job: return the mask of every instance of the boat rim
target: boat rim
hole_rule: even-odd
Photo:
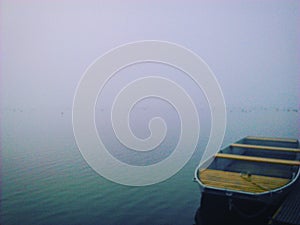
[[[216,157],[214,156],[213,156],[201,164],[198,165],[194,173],[194,180],[196,180],[199,185],[205,189],[211,189],[220,191],[224,191],[226,193],[235,193],[247,195],[252,196],[258,196],[267,194],[271,194],[273,193],[282,191],[282,190],[287,188],[297,181],[300,175],[300,166],[298,166],[298,170],[296,176],[292,179],[288,183],[283,186],[282,186],[279,188],[274,189],[258,193],[243,191],[228,189],[224,188],[220,188],[207,185],[206,185],[203,183],[201,181],[198,176],[198,172],[202,165],[209,161],[212,157]],[[231,144],[228,145],[222,148],[223,149],[224,149],[230,146]],[[205,167],[206,169],[209,165],[206,167]]]

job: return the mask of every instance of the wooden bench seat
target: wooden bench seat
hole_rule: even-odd
[[[298,140],[297,139],[281,138],[277,138],[263,137],[247,136],[246,139],[250,140],[254,140],[269,141],[279,142],[283,142],[298,143]]]
[[[271,146],[254,145],[244,144],[240,144],[237,143],[229,145],[232,147],[241,148],[256,149],[261,150],[265,150],[282,151],[291,152],[300,153],[300,149],[296,148],[277,147]]]
[[[215,155],[218,158],[230,159],[237,160],[251,161],[253,162],[266,163],[279,164],[293,166],[300,166],[300,161],[289,160],[279,159],[267,158],[251,156],[238,155],[232,154],[219,153]]]
[[[224,171],[220,170],[206,169],[199,171],[198,177],[203,184],[209,186],[219,188],[255,193],[260,193],[279,188],[285,185],[289,182],[289,179],[273,177],[256,175],[250,175],[252,176],[245,175],[235,172]]]

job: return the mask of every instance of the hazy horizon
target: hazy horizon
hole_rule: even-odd
[[[209,66],[214,73],[220,84],[228,107],[235,106],[292,107],[299,108],[299,73],[300,44],[299,40],[300,28],[299,1],[226,1],[207,1],[193,2],[171,1],[133,1],[126,4],[118,1],[90,1],[84,4],[80,1],[12,1],[1,1],[1,39],[0,43],[1,55],[1,87],[2,106],[10,108],[16,107],[25,108],[34,107],[38,108],[71,107],[77,85],[87,67],[97,58],[113,48],[126,43],[141,40],[160,40],[172,42],[182,45],[198,54]],[[148,75],[153,71],[147,71]]]

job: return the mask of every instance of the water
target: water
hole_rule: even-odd
[[[193,224],[196,211],[199,206],[200,194],[198,186],[193,180],[194,171],[200,159],[205,144],[200,138],[199,149],[185,167],[173,177],[164,182],[155,185],[144,187],[128,187],[113,183],[101,177],[90,168],[82,157],[76,145],[72,130],[71,117],[71,110],[67,109],[63,110],[21,109],[4,109],[2,115],[2,131],[1,136],[2,140],[1,157],[2,164],[1,187],[1,218],[0,223],[4,225],[9,224],[73,224],[138,225],[172,225]],[[249,109],[232,108],[228,110],[228,124],[224,142],[224,146],[246,135],[257,135],[299,138],[299,109],[253,108]]]

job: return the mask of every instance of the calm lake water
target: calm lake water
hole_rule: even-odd
[[[178,174],[163,182],[155,185],[144,187],[127,187],[108,181],[93,171],[83,159],[78,149],[73,135],[71,117],[71,110],[4,109],[2,113],[1,136],[2,140],[1,155],[1,224],[25,224],[38,225],[69,224],[138,225],[174,225],[193,224],[196,211],[199,206],[200,194],[198,186],[193,180],[194,171],[201,157],[205,144],[205,137],[200,138],[197,150],[186,166]],[[280,137],[299,138],[299,109],[253,108],[237,108],[228,108],[228,123],[223,145],[226,145],[248,135],[276,136]]]

